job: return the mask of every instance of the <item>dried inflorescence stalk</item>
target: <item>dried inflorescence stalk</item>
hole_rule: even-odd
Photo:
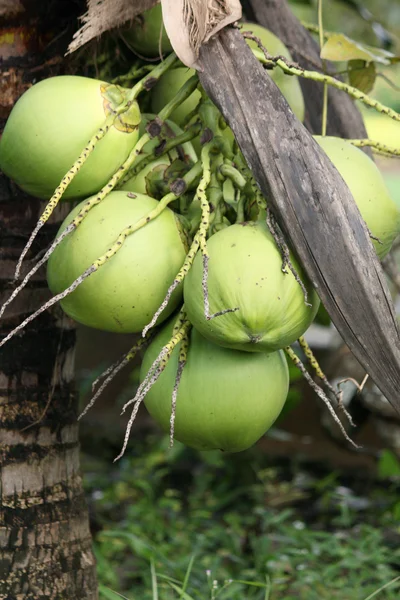
[[[169,38],[176,54],[185,65],[192,68],[199,69],[198,58],[200,46],[207,41],[216,33],[224,27],[239,20],[242,15],[242,8],[239,0],[161,0],[164,24]]]

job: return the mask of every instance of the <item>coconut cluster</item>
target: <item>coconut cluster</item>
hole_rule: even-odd
[[[321,302],[284,238],[269,209],[268,199],[262,197],[229,128],[196,79],[197,74],[172,57],[169,69],[154,66],[157,82],[150,92],[139,97],[134,90],[147,91],[146,85],[131,88],[84,77],[70,76],[50,78],[31,87],[14,106],[0,143],[0,167],[16,184],[33,196],[49,200],[55,194],[76,203],[60,229],[47,266],[48,285],[68,316],[90,327],[124,334],[143,333],[148,346],[143,358],[137,407],[143,399],[152,417],[177,440],[201,450],[218,449],[234,452],[249,448],[271,427],[283,408],[290,385],[285,350],[304,334],[314,319]],[[345,180],[373,237],[378,257],[385,257],[400,229],[400,214],[371,158],[344,139],[315,137]],[[172,52],[168,40],[162,33],[161,9],[157,6],[120,33],[124,43],[140,55],[152,58]],[[275,70],[270,74],[298,119],[304,119],[304,102],[298,80]],[[270,31],[250,23],[242,27],[259,38],[270,54],[292,59],[288,50]]]

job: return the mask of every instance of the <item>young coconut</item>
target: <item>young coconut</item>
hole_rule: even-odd
[[[125,95],[129,90],[97,80],[78,76],[58,76],[41,81],[30,88],[16,103],[6,124],[0,143],[0,168],[20,187],[31,195],[44,199],[50,198],[63,177],[75,162],[89,141],[108,119],[114,115],[123,102]],[[140,117],[138,104],[134,101],[126,112],[117,116],[104,137],[98,143],[84,165],[65,191],[63,197],[68,199],[86,197],[100,190],[124,161],[138,140]]]
[[[380,259],[384,258],[390,250],[395,239],[400,232],[400,210],[390,195],[383,177],[373,160],[361,150],[353,145],[347,140],[335,137],[328,137],[314,136],[316,140],[335,166],[348,186],[363,218],[372,235],[379,240],[372,240],[377,254]]]
[[[190,78],[196,74],[195,70],[184,67],[178,67],[168,71],[162,76],[154,87],[151,94],[151,108],[154,113],[159,113],[166,104],[174,98],[181,88]],[[189,115],[194,112],[201,98],[201,92],[196,89],[187,100],[184,101],[171,115],[171,119],[180,126],[184,125]]]
[[[164,298],[169,287],[184,261],[188,247],[184,230],[177,215],[166,207],[159,216],[128,237],[119,252],[81,283],[77,289],[61,301],[61,306],[66,313],[78,322],[97,329],[121,333],[140,332],[149,321]],[[91,210],[76,230],[61,242],[49,259],[47,275],[49,287],[53,294],[58,294],[69,286],[112,246],[120,233],[127,225],[136,223],[140,218],[144,217],[159,204],[156,200],[140,194],[131,197],[125,191],[112,192],[97,206]],[[168,317],[181,301],[182,289],[176,289],[167,310],[160,317],[159,322]],[[58,236],[80,211],[84,203],[80,203],[68,216],[59,230]]]
[[[284,74],[281,69],[276,68],[268,72],[270,76],[278,87],[290,106],[293,112],[300,121],[304,121],[305,111],[305,104],[300,84],[298,78]],[[242,32],[250,32],[261,41],[261,43],[271,56],[282,56],[290,62],[294,61],[288,49],[281,40],[270,31],[260,25],[252,23],[245,23],[241,25]],[[246,40],[251,49],[259,49],[258,43],[250,39]]]
[[[172,47],[163,24],[161,4],[157,4],[152,8],[137,16],[130,27],[121,30],[120,34],[127,46],[137,53],[145,57],[152,58],[156,58],[172,52]]]
[[[209,260],[207,281],[210,311],[215,314],[231,309],[238,309],[209,319],[205,318],[203,264],[202,257],[197,255],[184,283],[184,300],[188,318],[203,336],[211,341],[224,347],[253,352],[270,352],[287,347],[300,337],[306,331],[313,320],[320,304],[318,297],[292,255],[291,262],[307,291],[310,305],[305,303],[303,290],[291,271],[283,272],[281,254],[265,223],[259,221],[232,225],[216,233],[207,242]]]
[[[188,446],[201,450],[219,449],[230,452],[244,451],[251,446],[270,428],[281,412],[287,397],[289,382],[287,363],[283,352],[265,353],[248,353],[231,350],[212,344],[193,328],[191,332],[186,361],[179,384],[176,400],[176,412],[174,422],[174,438]],[[165,369],[145,397],[145,404],[150,414],[166,433],[170,431],[171,402],[177,374],[180,348],[180,344],[174,350]],[[145,353],[140,374],[143,381],[154,360],[172,336],[173,320],[158,334]]]
[[[173,161],[180,160],[190,166],[199,160],[191,142],[186,142],[179,147],[181,148],[175,148],[159,157],[154,159],[136,174],[129,178],[119,189],[137,193],[151,195],[148,190],[147,179],[150,174],[156,169],[160,169],[164,171],[170,167]],[[182,129],[171,120],[167,120],[164,124],[162,138],[166,140],[171,140],[183,133]],[[144,147],[142,151],[144,156],[154,154],[156,148],[159,144],[158,137],[149,141]],[[156,115],[150,114],[143,114],[141,124],[139,130],[139,136],[143,135],[149,122],[156,118]]]

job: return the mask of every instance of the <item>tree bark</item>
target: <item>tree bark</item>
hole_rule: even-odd
[[[79,466],[79,449],[77,419],[78,399],[73,385],[75,337],[74,324],[57,308],[42,315],[20,336],[11,340],[0,352],[0,597],[9,600],[33,599],[38,600],[93,600],[97,598],[96,568],[92,551],[87,509],[83,492]],[[2,25],[8,34],[0,48],[3,75],[0,90],[0,117],[5,119],[17,99],[35,78],[59,74],[63,69],[62,56],[76,24],[75,11],[82,11],[82,5],[64,0],[54,0],[46,3],[11,3],[14,14],[2,15]],[[8,297],[17,260],[43,208],[43,202],[27,197],[2,175],[0,179],[0,304]],[[48,298],[45,271],[41,271],[10,308],[0,323],[0,337],[4,336]],[[50,225],[43,228],[27,261],[27,267],[32,266],[35,255],[49,244],[69,209],[66,204]]]

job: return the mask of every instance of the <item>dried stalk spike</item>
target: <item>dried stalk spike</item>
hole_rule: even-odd
[[[179,354],[177,372],[174,386],[172,396],[171,406],[170,429],[170,448],[172,448],[174,443],[174,436],[175,424],[176,410],[177,396],[180,383],[185,365],[186,365],[189,346],[189,330],[188,330],[182,340]]]
[[[114,463],[122,457],[126,449],[129,440],[131,429],[141,404],[148,392],[158,379],[166,367],[174,349],[187,335],[192,326],[186,318],[185,310],[182,310],[175,325],[171,339],[163,348],[150,368],[146,377],[138,389],[135,397],[127,402],[122,409],[122,414],[130,404],[135,404],[127,426],[122,449],[120,453],[114,460]]]
[[[129,350],[126,354],[107,369],[104,373],[100,375],[92,385],[92,389],[94,392],[94,388],[98,382],[102,379],[104,380],[96,392],[94,393],[89,402],[78,417],[78,420],[82,419],[93,406],[97,400],[109,384],[126,365],[132,360],[133,360],[137,353],[147,341],[146,339],[141,339],[138,343]]]
[[[57,206],[65,191],[74,178],[78,173],[95,148],[98,143],[106,134],[109,130],[115,118],[115,113],[107,118],[103,124],[89,141],[78,158],[70,169],[63,178],[45,208],[26,245],[21,254],[16,267],[14,278],[16,281],[19,277],[21,268],[24,258],[31,247],[38,233],[50,217]]]
[[[199,232],[197,232],[194,238],[191,246],[187,254],[183,265],[168,290],[165,298],[153,317],[151,321],[143,330],[142,335],[145,336],[150,329],[154,327],[161,313],[165,310],[174,291],[183,281],[190,269],[199,248]]]
[[[344,406],[342,399],[342,393],[338,386],[336,390],[335,390],[322,370],[318,362],[318,361],[307,342],[302,335],[298,340],[300,346],[303,350],[306,357],[309,363],[314,370],[316,374],[323,382],[325,386],[333,395],[337,399],[338,407],[344,414],[351,426],[356,427],[351,416]]]
[[[308,301],[308,293],[304,284],[293,265],[291,261],[289,248],[283,236],[279,230],[274,216],[270,208],[267,208],[267,214],[266,221],[268,228],[276,243],[281,253],[283,261],[282,267],[282,271],[287,274],[287,267],[289,268],[295,279],[301,288],[304,296],[304,301],[307,306],[312,307],[312,306]]]
[[[185,65],[195,69],[199,69],[198,59],[200,46],[207,41],[222,28],[239,20],[242,15],[242,10],[240,0],[161,0],[164,25],[168,36],[176,54]]]
[[[327,407],[332,417],[339,427],[343,435],[348,442],[356,448],[360,448],[348,435],[343,425],[335,412],[329,399],[321,388],[315,383],[302,362],[292,349],[290,346],[289,346],[284,349],[286,353],[292,361],[299,369],[311,387],[315,392],[323,401]]]
[[[210,315],[209,296],[208,291],[209,257],[206,239],[210,224],[210,206],[207,197],[206,191],[211,181],[211,165],[210,154],[213,148],[213,141],[206,144],[202,149],[201,154],[201,161],[203,168],[203,175],[196,191],[196,197],[200,202],[202,213],[201,221],[198,231],[198,238],[199,246],[202,256],[203,264],[202,288],[204,300],[204,310],[205,318],[209,320],[225,314],[239,310],[238,307],[232,309],[230,308],[224,310]]]

